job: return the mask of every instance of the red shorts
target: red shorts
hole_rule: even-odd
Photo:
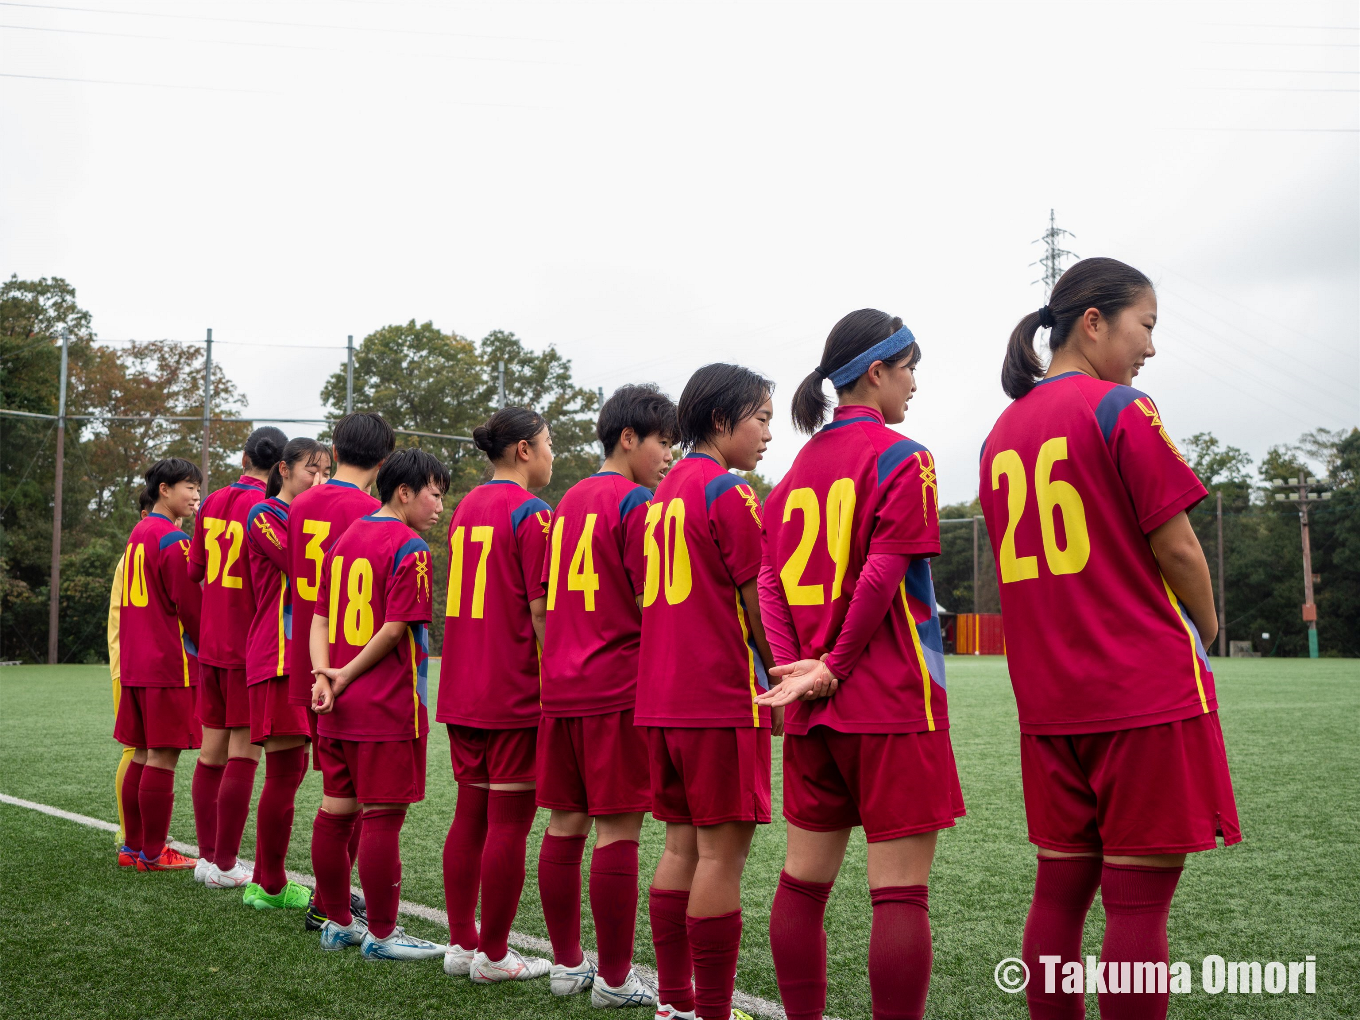
[[[195,694],[193,687],[131,687],[122,685],[113,738],[126,746],[137,748],[194,749],[201,746],[201,727],[194,712]]]
[[[200,663],[200,678],[197,708],[198,718],[203,726],[220,729],[231,729],[251,726],[250,700],[247,693],[246,672],[244,668],[215,667]]]
[[[862,825],[868,842],[879,842],[952,827],[965,810],[948,731],[884,734],[841,733],[824,726],[813,726],[806,735],[786,735],[783,746],[783,817],[800,829],[829,832]]]
[[[306,717],[312,714],[309,709],[292,704],[288,698],[288,677],[280,676],[248,685],[248,699],[250,711],[250,737],[252,743],[263,743],[269,736],[291,736],[298,735],[313,739],[312,729],[315,724]]]
[[[580,717],[542,718],[538,727],[536,762],[537,805],[546,808],[585,813],[595,816],[651,811],[652,805],[649,778],[649,749],[645,733],[633,725],[634,711],[630,710]]]
[[[536,727],[512,729],[484,729],[447,723],[453,772],[458,783],[489,783],[502,784],[535,782],[535,763]]]
[[[771,736],[769,728],[714,728],[648,727],[653,817],[661,821],[706,827],[732,821],[768,823],[771,819]]]
[[[1040,847],[1063,852],[1099,852],[1116,855],[1176,854],[1213,849],[1221,835],[1226,846],[1242,840],[1219,720],[1216,711],[1177,722],[1117,731],[1066,736],[1021,734],[1021,761],[1029,840]]]
[[[328,797],[357,799],[361,804],[407,804],[422,801],[425,795],[427,737],[393,741],[363,741],[341,740],[321,736],[316,742],[316,757],[323,775],[323,794]]]

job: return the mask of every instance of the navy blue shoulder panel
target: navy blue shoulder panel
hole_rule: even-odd
[[[706,508],[710,508],[716,499],[724,493],[735,487],[745,483],[742,478],[730,472],[725,472],[712,478],[705,486]]]
[[[404,543],[394,554],[392,572],[393,576],[405,558],[412,553],[429,552],[428,544],[421,538],[417,536],[413,536]]]
[[[1095,410],[1095,414],[1105,440],[1108,443],[1119,416],[1131,403],[1138,399],[1147,399],[1147,394],[1128,386],[1116,385],[1102,398]]]
[[[902,439],[881,452],[878,457],[878,483],[880,487],[906,459],[918,452],[924,451],[928,452],[923,445],[909,439]]]
[[[181,531],[177,529],[168,532],[160,537],[158,549],[163,550],[181,541],[188,540],[188,536]]]
[[[653,497],[653,492],[644,486],[638,485],[623,497],[619,504],[619,514],[621,522],[634,510],[641,506],[645,506]]]
[[[979,456],[979,464],[985,459],[986,445],[987,441],[985,438],[980,449]]]
[[[262,513],[268,513],[273,516],[282,524],[286,524],[288,519],[286,509],[271,503],[266,500],[253,505],[247,514],[247,527],[253,524],[256,517]]]
[[[544,511],[551,513],[550,505],[538,497],[533,497],[520,504],[512,513],[511,518],[513,531],[517,532],[519,527],[528,516]]]

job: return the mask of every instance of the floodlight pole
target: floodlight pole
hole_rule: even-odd
[[[347,365],[346,388],[346,400],[345,409],[347,415],[353,413],[353,378],[354,358],[353,335],[347,335]]]
[[[62,338],[59,391],[59,403],[56,434],[54,488],[53,526],[52,531],[49,608],[48,664],[56,664],[58,660],[61,537],[62,531],[64,448],[68,368],[69,330],[64,330]]]
[[[1223,519],[1222,494],[1220,489],[1216,494],[1217,516],[1217,563],[1219,638],[1219,653],[1220,657],[1226,656],[1227,643],[1226,628],[1226,606],[1224,582]]]
[[[503,359],[498,362],[498,405],[500,409],[506,407],[505,386],[505,363]]]
[[[212,376],[212,329],[208,328],[206,333],[205,375],[201,457],[202,491],[205,496],[208,492],[209,478],[211,400]]]

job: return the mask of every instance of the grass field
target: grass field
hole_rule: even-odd
[[[438,964],[365,964],[356,953],[322,954],[313,935],[303,935],[300,913],[247,911],[236,893],[206,891],[186,873],[140,875],[117,868],[110,834],[24,809],[0,804],[0,981],[7,1015],[31,1017],[555,1017],[588,1013],[588,999],[553,1000],[544,982],[484,988],[444,977]],[[1170,926],[1171,959],[1191,962],[1195,992],[1172,998],[1172,1017],[1339,1017],[1360,1015],[1360,741],[1360,662],[1277,660],[1218,660],[1221,713],[1245,837],[1243,845],[1192,857],[1178,891]],[[1025,840],[1015,709],[1002,659],[949,660],[952,735],[969,816],[942,835],[930,886],[936,960],[927,1016],[948,1018],[1025,1017],[1024,1000],[997,990],[992,970],[1001,958],[1017,955],[1034,872],[1033,850]],[[11,667],[0,670],[0,793],[116,821],[111,785],[116,760],[107,671],[100,667]],[[871,915],[866,883],[863,835],[855,838],[827,912],[831,968],[829,1016],[869,1017],[866,959]],[[411,810],[403,836],[403,899],[442,908],[440,852],[455,801],[444,733],[439,726],[431,734],[428,798]],[[767,936],[768,914],[783,856],[784,826],[779,820],[758,830],[744,884],[745,933],[736,985],[747,993],[778,1001]],[[1317,956],[1317,995],[1210,995],[1199,989],[1200,960],[1213,952],[1230,960],[1287,961]],[[301,789],[289,868],[310,872],[309,837],[321,783],[312,775]],[[529,849],[529,874],[515,930],[546,937],[533,872],[546,814],[541,811]],[[194,754],[182,756],[172,838],[194,842],[189,790]],[[641,847],[644,886],[663,844],[661,827],[649,821]],[[641,899],[636,959],[652,964],[645,894]],[[1104,917],[1097,905],[1087,923],[1085,952],[1098,953]],[[406,918],[408,929],[440,939],[438,926]],[[253,854],[253,817],[241,853]],[[779,766],[775,763],[775,803],[779,804]],[[587,905],[585,938],[593,945]]]

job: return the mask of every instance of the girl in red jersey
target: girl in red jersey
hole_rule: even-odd
[[[1104,1019],[1166,1017],[1167,917],[1186,854],[1241,839],[1207,654],[1218,625],[1207,563],[1186,513],[1207,493],[1173,443],[1151,398],[1129,385],[1154,351],[1151,335],[1157,319],[1156,293],[1144,274],[1111,258],[1084,259],[1066,271],[1044,307],[1021,320],[1010,337],[1001,383],[1013,402],[995,423],[981,453],[980,500],[997,561],[1007,656],[1019,714],[1023,784],[1030,841],[1039,847],[1034,898],[1026,921],[1022,955],[1032,974],[1026,993],[1033,1018],[1081,1018],[1084,1013],[1079,961],[1083,923],[1098,886],[1106,915],[1099,1003]],[[1050,328],[1051,361],[1046,372],[1032,347],[1037,329]]]
[[[788,705],[783,755],[787,856],[770,917],[771,948],[783,1003],[791,1020],[822,1017],[826,998],[825,905],[840,869],[852,827],[863,825],[868,843],[868,878],[873,909],[868,967],[875,1017],[923,1017],[933,960],[927,885],[938,833],[965,812],[949,736],[941,634],[928,558],[940,553],[935,463],[928,449],[888,427],[904,421],[921,350],[902,320],[875,309],[860,309],[841,318],[827,337],[819,367],[803,381],[793,399],[793,424],[812,437],[768,500],[760,595],[781,682],[756,700],[772,706]],[[824,380],[836,388],[839,406],[825,428]]]
[[[448,726],[453,770],[458,786],[456,809],[444,849],[443,868],[450,937],[444,965],[448,975],[468,975],[478,984],[547,976],[550,961],[524,957],[506,944],[524,882],[527,839],[535,814],[535,749],[540,712],[538,650],[542,642],[546,603],[540,581],[552,508],[529,491],[550,483],[553,457],[550,434],[542,415],[525,408],[507,406],[474,430],[472,438],[493,464],[493,477],[464,496],[452,517],[449,532],[449,571],[442,665],[436,720]],[[480,889],[481,932],[473,921]]]
[[[288,702],[289,664],[293,646],[291,592],[288,582],[288,507],[296,495],[326,480],[331,462],[326,446],[309,437],[289,439],[267,480],[266,499],[252,507],[246,522],[246,546],[256,605],[247,640],[246,678],[251,718],[251,741],[265,751],[265,782],[257,807],[257,832],[255,862],[251,883],[244,888],[243,902],[258,909],[281,908],[307,908],[309,890],[285,878],[284,864],[293,825],[295,795],[308,766],[305,745],[311,734],[306,709]]]
[[[248,437],[241,460],[243,473],[236,481],[210,494],[195,517],[189,560],[190,579],[203,582],[203,633],[199,650],[200,674],[197,712],[205,733],[191,788],[201,858],[194,877],[210,889],[238,888],[251,880],[236,858],[247,817],[260,751],[250,741],[250,715],[245,672],[246,640],[255,606],[249,568],[243,549],[246,519],[252,507],[264,499],[266,478],[277,461],[288,438],[276,426],[257,428]]]
[[[756,695],[767,687],[766,670],[772,662],[760,618],[756,588],[760,557],[760,505],[754,490],[731,470],[754,470],[770,440],[772,382],[737,365],[715,364],[700,369],[688,382],[677,406],[681,442],[691,452],[671,468],[648,509],[644,539],[643,616],[634,723],[648,728],[653,816],[667,823],[666,844],[650,889],[649,908],[658,966],[658,1016],[729,1020],[742,925],[741,878],[756,824],[770,822],[770,736],[780,714],[757,704]]]

